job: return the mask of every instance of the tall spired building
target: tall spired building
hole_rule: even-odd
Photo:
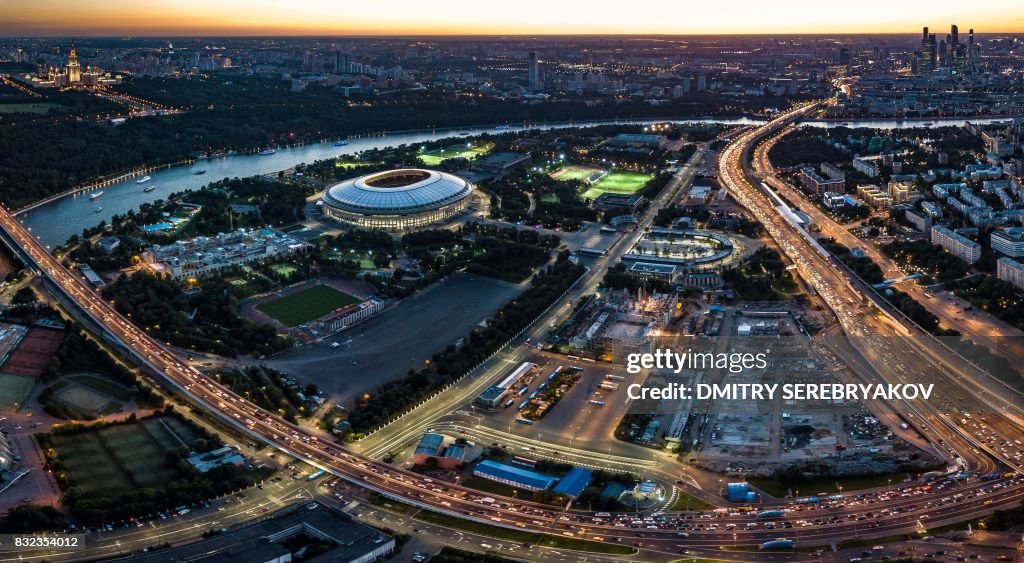
[[[76,50],[73,44],[72,44],[69,55],[67,67],[66,66],[67,81],[70,85],[81,81],[81,67],[78,61]]]

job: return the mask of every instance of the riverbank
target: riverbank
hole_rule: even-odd
[[[334,147],[335,138],[326,138],[319,141],[301,141],[279,146],[273,155],[261,155],[256,152],[221,153],[190,159],[174,164],[161,164],[149,169],[153,179],[145,185],[152,189],[148,192],[138,188],[133,178],[143,173],[138,168],[122,172],[103,181],[102,209],[98,210],[93,202],[86,206],[79,195],[98,186],[96,182],[52,196],[18,210],[17,215],[46,244],[57,246],[64,244],[68,238],[111,218],[137,210],[140,205],[187,190],[197,190],[215,181],[278,173],[301,164],[371,150],[406,144],[431,143],[463,133],[472,135],[518,133],[525,131],[577,127],[583,128],[607,125],[639,125],[664,122],[704,124],[749,125],[763,122],[749,117],[717,118],[698,117],[643,119],[627,118],[579,121],[575,120],[526,122],[505,128],[503,123],[471,127],[443,127],[360,134],[346,137],[347,144]],[[849,122],[851,127],[860,125],[881,128],[914,127],[916,122],[883,121]],[[206,174],[193,176],[193,167],[200,161]],[[836,124],[829,122],[805,122],[809,126],[830,127]],[[936,124],[962,124],[967,119],[957,119]],[[983,117],[971,121],[983,121]]]

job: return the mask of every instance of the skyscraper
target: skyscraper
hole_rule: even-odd
[[[929,28],[924,26],[923,30],[921,46],[921,58],[920,71],[923,73],[929,73],[936,69],[936,43],[934,34],[929,34]]]
[[[543,87],[541,79],[539,63],[536,52],[529,52],[528,57],[528,89],[532,91],[540,91]]]
[[[340,51],[335,51],[335,72],[342,74],[349,72],[349,58],[347,54]]]
[[[972,27],[969,31],[968,52],[968,71],[972,74],[977,73],[977,68],[976,64],[977,58],[976,48],[974,38],[974,31]]]
[[[67,79],[68,83],[78,83],[81,79],[81,68],[77,58],[76,49],[72,43],[70,50],[67,67],[66,66],[67,74]]]

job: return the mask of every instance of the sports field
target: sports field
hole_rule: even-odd
[[[595,199],[603,193],[632,194],[642,188],[647,182],[653,178],[653,175],[646,173],[623,171],[614,171],[609,174],[603,179],[596,184],[585,191],[582,196],[587,199]]]
[[[465,145],[454,145],[441,149],[434,149],[420,152],[419,157],[426,166],[436,166],[446,159],[457,158],[473,159],[486,154],[493,148],[489,145],[473,146],[468,147]]]
[[[179,439],[163,423],[178,422],[171,419],[148,419],[148,420],[69,435],[54,435],[52,441],[58,457],[68,474],[69,479],[74,486],[80,489],[84,497],[113,495],[141,488],[162,486],[182,476],[177,467],[167,461],[167,453],[181,446]]]
[[[109,405],[112,402],[106,396],[84,386],[74,385],[62,389],[55,394],[57,399],[69,405],[78,411],[83,413],[96,414]]]
[[[0,410],[13,410],[24,403],[25,400],[30,393],[35,383],[35,379],[31,377],[7,374],[0,374]]]
[[[585,181],[595,173],[602,171],[602,169],[598,167],[582,165],[567,165],[549,174],[553,179],[569,181],[574,180]]]
[[[279,275],[286,277],[290,276],[297,271],[295,267],[287,264],[276,264],[270,267],[272,270]]]
[[[358,302],[358,298],[324,285],[318,285],[278,299],[257,305],[256,308],[287,326],[292,327],[318,318],[338,308]]]

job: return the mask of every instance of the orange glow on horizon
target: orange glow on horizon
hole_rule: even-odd
[[[688,34],[895,33],[918,33],[923,25],[942,31],[952,23],[984,33],[1024,31],[1024,14],[1015,0],[865,0],[833,9],[825,8],[819,0],[734,0],[689,6],[677,0],[633,0],[629,2],[520,0],[514,3],[485,2],[481,0],[384,0],[369,3],[332,0],[221,0],[215,3],[196,0],[98,0],[90,3],[70,0],[39,0],[31,2],[18,1],[5,8],[0,34],[11,36],[52,35],[78,36],[117,35],[145,36],[150,35],[427,35]]]

